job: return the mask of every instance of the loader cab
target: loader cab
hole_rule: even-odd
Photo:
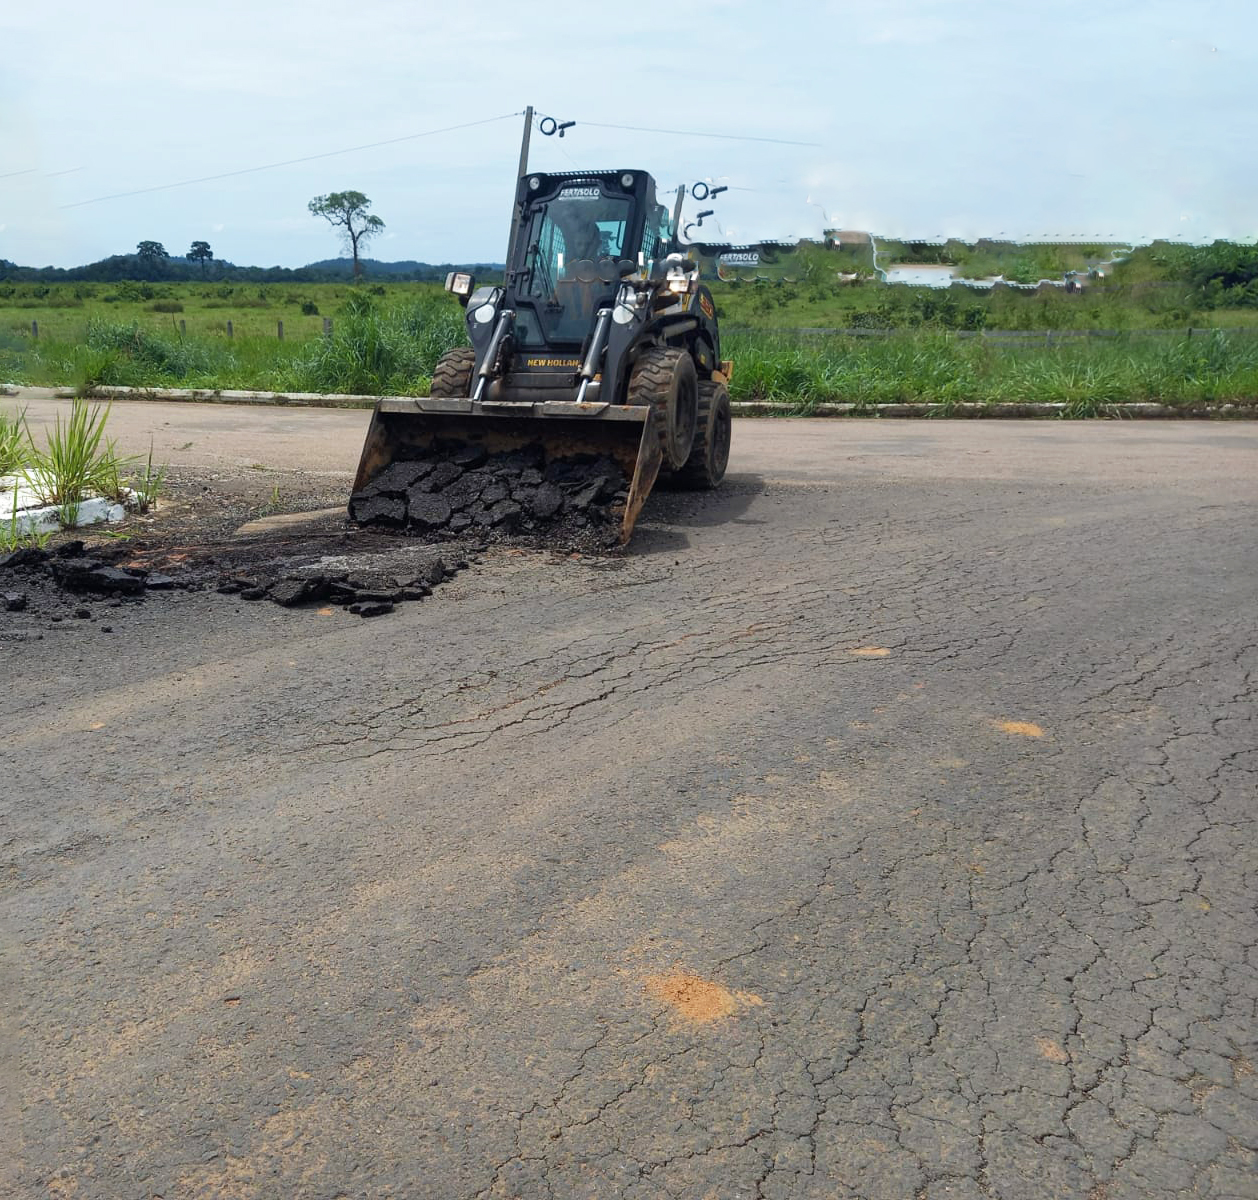
[[[668,212],[656,202],[654,181],[646,172],[628,170],[603,172],[533,173],[520,179],[517,195],[518,230],[506,286],[516,315],[515,336],[521,348],[578,347],[588,338],[596,311],[613,300],[622,276],[647,271],[669,236]]]

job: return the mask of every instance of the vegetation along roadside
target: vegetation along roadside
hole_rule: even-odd
[[[795,283],[715,283],[726,333],[722,353],[737,364],[730,392],[735,400],[785,402],[804,414],[819,404],[952,403],[1042,402],[1065,404],[1070,415],[1088,415],[1109,406],[1143,401],[1178,407],[1258,404],[1258,308],[1248,302],[1254,281],[1223,284],[1176,247],[1139,250],[1103,285],[1076,296],[1051,287],[1039,291],[939,289],[815,277]],[[383,394],[424,394],[439,355],[465,340],[461,309],[432,283],[261,283],[208,279],[201,282],[0,282],[0,382],[73,386],[82,395],[106,385]]]

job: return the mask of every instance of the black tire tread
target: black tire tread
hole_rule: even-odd
[[[470,347],[456,347],[444,353],[437,363],[433,370],[430,395],[435,398],[467,398],[471,393],[471,381],[475,365],[475,350]]]
[[[721,395],[725,394],[728,405],[728,395],[726,385],[712,380],[701,380],[699,384],[697,426],[692,451],[686,463],[676,474],[676,483],[685,488],[699,490],[710,490],[717,486],[724,474],[723,468],[718,476],[714,473],[711,458],[711,441],[714,432],[713,411]]]
[[[672,467],[669,441],[668,402],[679,359],[690,359],[689,351],[680,348],[653,346],[641,352],[632,370],[625,400],[631,406],[650,406],[653,410],[662,456],[661,475],[667,474]],[[698,414],[696,414],[696,438],[698,427]]]

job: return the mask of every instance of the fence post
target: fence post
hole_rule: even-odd
[[[331,317],[324,317],[322,322],[323,326],[323,334],[329,337],[332,335],[333,327],[333,322]]]
[[[180,319],[179,325],[181,337],[186,336],[186,319]]]
[[[226,329],[227,337],[231,340],[234,336],[233,323],[231,319],[228,319],[226,323]]]
[[[284,338],[284,325],[282,320],[277,320],[277,334],[278,340],[282,341]]]
[[[38,328],[38,324],[37,320],[32,320],[31,325],[31,333],[32,339],[37,340],[39,335]]]

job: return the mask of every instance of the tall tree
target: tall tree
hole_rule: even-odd
[[[139,278],[156,281],[165,277],[167,264],[170,256],[163,245],[156,241],[147,240],[137,243],[137,249],[135,271]]]
[[[307,206],[313,215],[325,218],[330,224],[341,229],[343,238],[352,255],[355,281],[360,278],[359,248],[385,228],[385,223],[377,216],[368,214],[371,202],[363,193],[351,190],[314,197]]]
[[[191,261],[199,261],[203,278],[206,270],[206,262],[215,258],[208,242],[202,240],[192,241],[190,249],[185,257]]]

